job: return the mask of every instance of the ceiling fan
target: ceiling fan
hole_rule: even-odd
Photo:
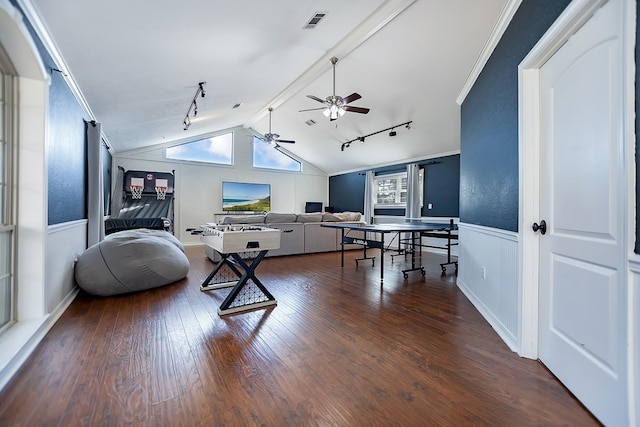
[[[300,110],[300,112],[319,110],[324,110],[323,113],[326,117],[330,117],[330,121],[336,120],[348,111],[357,113],[366,114],[371,110],[369,108],[357,107],[346,105],[361,98],[361,95],[355,92],[344,98],[335,94],[335,66],[338,61],[338,57],[332,57],[330,60],[333,67],[333,95],[329,96],[324,100],[313,95],[308,95],[306,96],[321,103],[325,104],[325,107],[310,109]]]
[[[296,142],[292,140],[287,140],[279,139],[280,135],[276,133],[272,133],[271,126],[271,115],[273,110],[272,106],[268,108],[269,114],[269,132],[261,136],[256,134],[256,137],[266,143],[273,144],[276,148],[279,147],[278,143],[288,143],[292,144]]]

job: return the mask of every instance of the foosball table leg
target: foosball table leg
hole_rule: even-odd
[[[264,307],[277,304],[276,300],[272,295],[255,275],[255,269],[265,256],[267,252],[266,250],[260,252],[249,266],[239,255],[234,253],[230,254],[233,259],[244,271],[244,272],[236,284],[220,306],[218,310],[218,314],[222,315],[235,313],[241,311]],[[260,293],[252,292],[248,302],[244,300],[247,296],[243,294],[249,284],[249,280],[259,289]]]
[[[213,270],[207,277],[203,282],[200,287],[200,291],[205,291],[224,288],[236,285],[239,280],[221,282],[215,283],[211,283],[214,277],[219,273],[222,268],[226,266],[230,268],[236,275],[239,279],[242,275],[242,274],[237,268],[234,263],[229,260],[229,254],[221,254],[221,260]]]

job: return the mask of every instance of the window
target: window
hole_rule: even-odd
[[[220,164],[228,165],[232,165],[233,157],[233,133],[229,133],[190,142],[166,148],[165,153],[165,157],[169,159],[185,161],[191,161]]]
[[[374,186],[376,192],[375,197],[375,208],[402,208],[406,207],[407,197],[407,172],[376,176]],[[424,168],[419,169],[420,201],[421,207],[423,203],[424,173]]]
[[[14,305],[15,297],[13,271],[15,226],[14,221],[11,185],[13,178],[12,171],[13,160],[11,139],[12,131],[12,119],[13,114],[12,105],[12,77],[2,72],[2,55],[0,55],[0,331],[5,329],[14,321]]]
[[[255,167],[299,172],[301,169],[301,163],[290,156],[279,150],[274,146],[259,139],[254,137],[253,150],[253,166]]]

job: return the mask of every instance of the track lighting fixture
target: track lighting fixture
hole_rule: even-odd
[[[198,113],[197,99],[199,96],[203,98],[205,97],[205,93],[204,86],[207,82],[198,82],[198,88],[190,105],[186,115],[183,121],[185,132],[190,127],[191,123],[190,119],[190,115],[193,114],[193,117],[196,117]]]
[[[398,135],[394,128],[404,126],[408,129],[410,129],[410,125],[413,121],[409,121],[404,123],[397,125],[366,135],[358,137],[346,142],[342,143],[341,147],[341,151],[344,151],[344,149],[350,147],[351,143],[357,141],[364,143],[366,138],[383,132],[390,131],[389,134],[390,138]]]

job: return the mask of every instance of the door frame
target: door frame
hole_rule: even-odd
[[[519,355],[533,359],[538,359],[539,260],[539,234],[531,231],[531,224],[540,220],[539,215],[540,197],[539,193],[540,149],[540,96],[539,71],[546,61],[608,0],[574,0],[565,10],[518,66],[519,176],[519,231],[520,241],[518,258],[521,268],[521,289],[519,302],[521,307],[520,328],[521,337]],[[623,142],[627,178],[624,182],[627,188],[622,191],[627,197],[627,220],[624,225],[626,246],[632,249],[627,253],[633,253],[629,236],[635,228],[634,220],[635,216],[635,192],[635,141],[634,119],[635,115],[634,79],[635,63],[634,56],[635,34],[635,0],[623,0],[625,12],[622,55],[623,59]]]

